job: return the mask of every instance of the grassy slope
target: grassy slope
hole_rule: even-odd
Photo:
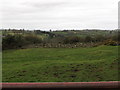
[[[11,50],[7,50],[3,52],[3,82],[76,82],[95,81],[114,81],[118,80],[118,75],[117,64],[118,60],[117,53],[118,55],[117,48],[119,47],[113,46],[99,46],[101,47],[87,48],[58,48],[37,48],[29,49]]]

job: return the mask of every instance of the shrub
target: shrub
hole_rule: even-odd
[[[90,36],[86,36],[84,42],[92,42],[92,37]]]
[[[33,35],[28,35],[24,36],[24,37],[27,44],[37,44],[42,42],[42,39],[37,36]]]
[[[66,37],[63,41],[64,44],[73,44],[81,41],[81,38],[76,36],[68,36],[70,37]]]
[[[119,44],[117,42],[110,39],[111,40],[106,40],[104,41],[104,45],[108,45],[115,46]]]
[[[8,35],[10,34],[6,35],[7,36],[3,37],[2,44],[3,50],[6,49],[10,49],[21,48],[26,45],[37,44],[42,42],[41,38],[38,37],[34,35],[29,35],[25,36],[17,34],[13,35]]]
[[[22,35],[7,35],[4,37],[3,38],[2,42],[3,50],[6,49],[20,48],[25,44],[25,43],[24,39]]]

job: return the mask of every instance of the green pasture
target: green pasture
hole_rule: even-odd
[[[25,49],[11,50],[7,50],[3,51],[2,56],[3,54],[2,64],[3,70],[3,74],[2,76],[3,82],[83,82],[102,81],[118,81],[118,46],[98,46],[100,47],[84,48],[35,48]]]

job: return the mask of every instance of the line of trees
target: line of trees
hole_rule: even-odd
[[[3,51],[5,49],[9,49],[22,48],[22,47],[30,44],[35,44],[43,42],[42,41],[42,39],[34,35],[25,35],[27,36],[19,35],[8,35],[10,34],[6,35],[7,36],[3,37],[2,44]]]
[[[2,45],[3,50],[7,49],[11,49],[22,48],[23,46],[32,45],[42,44],[47,45],[50,43],[51,44],[56,44],[56,45],[60,44],[64,45],[62,44],[66,45],[65,44],[67,45],[68,44],[74,45],[78,43],[88,43],[86,44],[93,43],[101,43],[105,45],[111,45],[115,46],[116,45],[120,45],[120,33],[117,34],[119,35],[109,36],[105,36],[99,35],[94,37],[87,35],[86,37],[70,36],[64,37],[66,36],[58,36],[52,37],[50,36],[44,39],[43,39],[36,35],[31,34],[25,35],[18,34],[12,35],[9,34],[4,37],[3,36]]]

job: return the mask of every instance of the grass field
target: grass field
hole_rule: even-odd
[[[3,82],[83,82],[102,81],[118,81],[118,51],[117,53],[118,46],[98,46],[100,47],[86,48],[37,48],[25,49],[11,50],[7,50],[3,51],[3,59],[2,63],[3,69],[3,77],[2,75]]]

